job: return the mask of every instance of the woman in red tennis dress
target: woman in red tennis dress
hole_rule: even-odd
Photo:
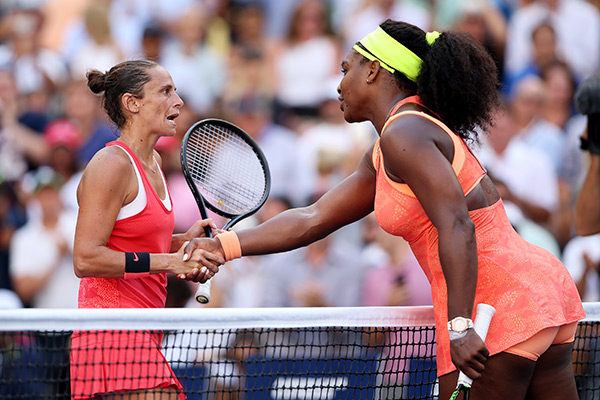
[[[431,284],[436,319],[437,363],[440,382],[440,399],[448,399],[456,385],[458,368],[475,380],[470,394],[477,399],[577,399],[571,356],[576,322],[585,315],[575,286],[565,267],[553,255],[523,240],[511,226],[498,193],[486,172],[464,142],[468,139],[476,139],[477,129],[487,129],[499,103],[496,66],[486,51],[468,35],[457,33],[424,32],[415,26],[388,20],[354,46],[342,63],[343,78],[338,88],[342,111],[347,122],[371,121],[381,137],[363,157],[354,173],[310,206],[289,210],[254,228],[219,235],[214,239],[193,239],[185,252],[201,247],[223,254],[226,260],[241,256],[284,251],[308,244],[374,211],[380,225],[387,231],[407,240]],[[471,327],[475,304],[482,302],[496,307],[485,345]]]
[[[94,93],[103,93],[103,104],[108,115],[122,131],[120,137],[98,152],[86,167],[78,189],[79,210],[74,249],[75,272],[81,279],[79,298],[79,308],[161,308],[165,306],[167,273],[177,274],[181,279],[204,281],[217,271],[222,258],[206,252],[195,252],[189,261],[183,262],[183,244],[193,238],[204,235],[204,225],[215,225],[209,220],[196,222],[185,234],[173,235],[174,222],[171,199],[160,164],[160,155],[153,149],[159,137],[175,135],[175,120],[183,103],[168,72],[156,63],[138,60],[118,64],[105,73],[94,71],[88,72],[88,85]],[[106,398],[117,395],[119,399],[185,399],[182,388],[161,352],[161,334],[152,332],[78,331],[72,335],[71,368],[71,389],[73,399]]]

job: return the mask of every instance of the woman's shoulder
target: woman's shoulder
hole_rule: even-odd
[[[424,141],[437,138],[443,131],[448,131],[442,121],[426,112],[418,109],[401,109],[399,112],[389,118],[385,125],[381,135],[382,139],[387,136],[399,135],[405,138],[420,141]]]
[[[132,167],[127,154],[116,146],[107,146],[98,151],[86,166],[77,190],[79,200],[86,193],[95,196],[101,196],[105,194],[112,196],[119,196],[126,193],[130,187],[133,179],[136,179],[135,172]]]
[[[131,170],[131,161],[126,152],[116,146],[107,146],[97,151],[85,168],[84,175],[94,175],[99,174],[104,175],[117,174],[114,176],[122,178],[124,173],[128,170]]]

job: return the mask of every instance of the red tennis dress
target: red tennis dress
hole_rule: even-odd
[[[161,351],[162,333],[142,331],[75,331],[72,336],[71,365],[71,387],[73,399],[88,399],[100,394],[172,387],[178,391],[181,399],[185,399],[182,388]],[[146,204],[142,211],[133,215],[116,221],[107,244],[108,248],[118,251],[131,252],[170,253],[174,220],[172,208],[168,209],[153,188],[146,175],[140,161],[127,145],[121,142],[113,141],[106,146],[117,145],[126,151],[134,163],[146,194]],[[79,308],[164,308],[166,299],[167,274],[161,273],[131,279],[86,277],[81,280],[78,300]],[[161,169],[163,182],[167,182]],[[170,202],[170,195],[167,189],[167,197]]]
[[[486,345],[492,356],[528,339],[543,329],[573,323],[585,316],[580,298],[572,278],[562,263],[550,253],[526,241],[514,230],[507,217],[501,200],[490,206],[468,212],[475,225],[478,256],[478,278],[474,304],[487,303],[497,308],[486,337]],[[437,360],[437,371],[439,377],[456,369],[451,360],[449,339],[447,327],[447,291],[438,251],[438,233],[408,185],[395,182],[387,176],[384,166],[383,155],[378,142],[374,148],[372,160],[377,173],[375,204],[375,213],[381,228],[394,235],[401,236],[408,241],[431,285],[436,324]],[[452,166],[466,196],[487,173],[462,139],[437,119],[423,112],[413,111],[396,112],[401,105],[411,102],[421,104],[417,97],[410,97],[399,103],[384,127],[382,136],[390,122],[404,115],[417,115],[434,123],[444,130],[452,139],[454,144],[454,155]]]

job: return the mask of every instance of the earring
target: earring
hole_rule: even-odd
[[[367,84],[371,83],[368,78],[367,80],[366,78],[366,82]]]

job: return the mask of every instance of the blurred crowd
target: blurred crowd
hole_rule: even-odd
[[[272,176],[271,196],[258,214],[240,224],[260,223],[287,208],[309,204],[353,171],[360,157],[377,137],[369,123],[345,124],[335,90],[341,78],[340,63],[353,44],[387,18],[407,21],[426,30],[461,30],[469,33],[486,47],[497,62],[504,104],[489,135],[470,145],[497,184],[516,230],[526,239],[554,253],[565,262],[586,301],[600,301],[600,236],[576,237],[572,222],[573,204],[586,172],[587,153],[579,149],[579,138],[586,128],[586,118],[575,111],[572,98],[578,85],[600,68],[600,2],[589,0],[66,0],[1,0],[0,13],[0,307],[77,307],[78,278],[73,274],[72,251],[77,210],[76,189],[83,169],[96,151],[119,136],[118,129],[107,120],[98,98],[87,88],[85,74],[91,68],[104,71],[122,60],[141,58],[157,61],[169,71],[185,104],[177,121],[178,134],[158,142],[173,202],[177,232],[184,232],[201,216],[180,170],[179,153],[182,137],[194,121],[215,116],[235,123],[255,138],[267,156]],[[383,232],[372,215],[308,247],[286,253],[238,259],[225,265],[214,281],[212,307],[342,306],[419,305],[431,303],[428,284],[405,240]],[[195,307],[192,284],[170,278],[168,307]],[[220,227],[226,222],[213,215]]]

